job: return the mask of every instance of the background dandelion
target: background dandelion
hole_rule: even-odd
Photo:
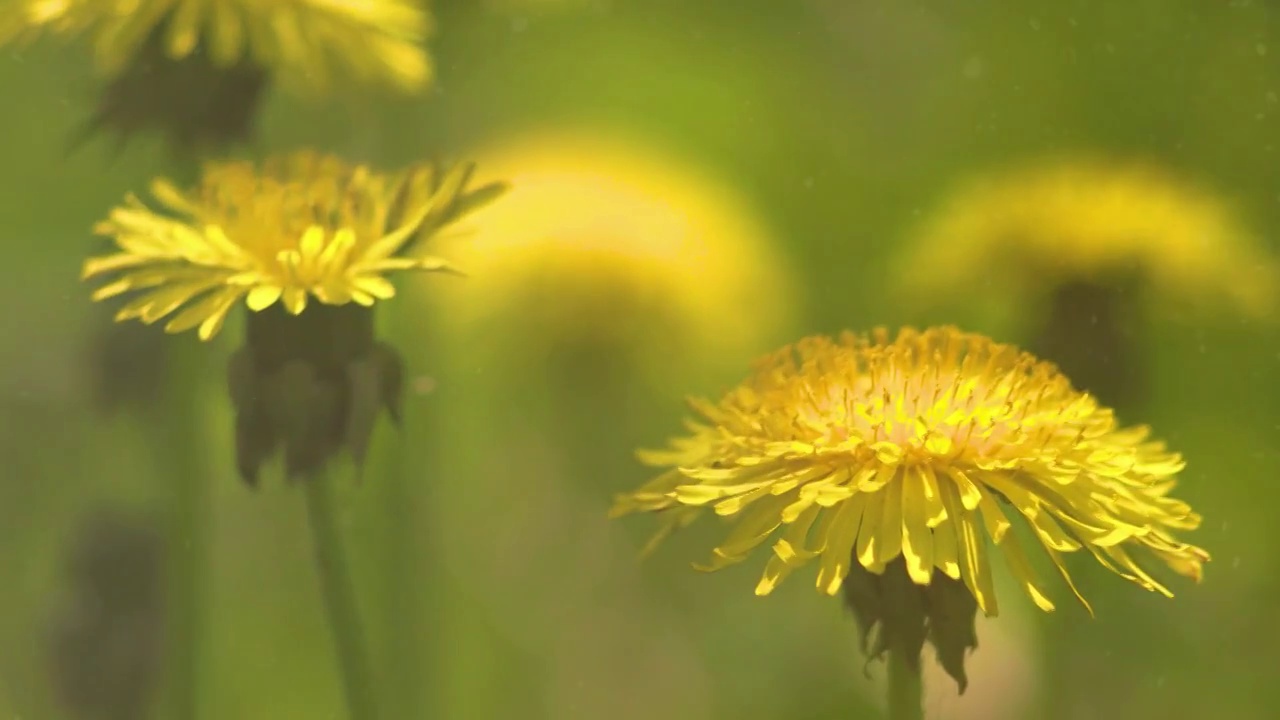
[[[591,372],[612,356],[657,386],[673,373],[688,372],[710,362],[720,371],[769,342],[796,313],[796,293],[785,262],[771,234],[746,201],[661,150],[585,127],[572,131],[533,133],[479,151],[481,178],[501,178],[513,188],[508,196],[444,245],[469,275],[469,281],[435,289],[430,306],[455,342],[483,352],[506,352],[517,346],[530,361],[545,363],[551,373],[575,350],[595,346],[598,356],[569,372]]]
[[[273,83],[314,97],[332,89],[336,76],[410,92],[420,91],[431,79],[431,63],[423,45],[432,24],[422,6],[411,0],[377,0],[357,4],[309,0],[274,6],[230,0],[156,0],[108,2],[89,0],[4,0],[4,19],[0,21],[0,43],[28,44],[41,36],[83,40],[91,47],[96,70],[109,81],[85,133],[112,129],[124,140],[139,130],[161,130],[181,152],[215,149],[249,140],[263,92]]]
[[[410,281],[378,320],[413,369],[404,406],[406,426],[420,429],[399,446],[393,433],[374,433],[365,486],[339,489],[343,526],[369,610],[368,635],[375,656],[389,659],[408,645],[422,664],[378,681],[413,687],[414,717],[598,719],[602,707],[642,719],[877,717],[881,691],[861,680],[864,662],[840,602],[823,603],[798,573],[763,602],[751,593],[761,568],[748,562],[706,577],[687,566],[724,538],[712,522],[692,525],[643,564],[635,562],[644,528],[605,520],[612,491],[638,487],[649,475],[625,450],[661,443],[686,393],[713,396],[738,378],[750,357],[795,337],[882,326],[953,324],[1012,341],[1022,331],[979,306],[993,278],[979,278],[945,306],[918,309],[895,297],[890,286],[897,254],[958,182],[1025,162],[1074,153],[1149,160],[1224,198],[1270,253],[1280,224],[1275,102],[1279,40],[1265,4],[1044,3],[872,5],[820,0],[732,3],[622,0],[544,13],[458,0],[433,2],[435,89],[416,95],[342,93],[316,103],[282,91],[264,93],[257,124],[262,155],[310,145],[391,169],[413,159],[452,158],[534,132],[594,128],[664,165],[672,159],[731,197],[751,228],[762,228],[790,277],[791,319],[752,349],[660,363],[627,433],[609,462],[571,455],[566,441],[547,439],[548,398],[507,394],[530,361],[518,351],[484,358],[443,342],[446,305],[421,313],[445,280],[464,294],[481,276]],[[1016,607],[1027,614],[1007,644],[983,628],[962,698],[949,678],[934,681],[924,709],[937,718],[1270,717],[1278,699],[1269,654],[1278,557],[1271,472],[1275,414],[1274,331],[1233,311],[1202,313],[1194,301],[1149,325],[1149,400],[1142,416],[1189,461],[1179,493],[1208,519],[1194,538],[1215,555],[1207,582],[1171,601],[1118,580],[1086,557],[1068,567],[1094,607],[1096,619],[1069,601],[1044,618],[995,563],[1002,632]],[[0,597],[0,714],[59,720],[40,649],[50,600],[69,593],[60,562],[82,510],[101,501],[154,509],[168,478],[140,429],[99,419],[77,369],[92,310],[76,272],[86,253],[78,239],[129,191],[145,191],[163,159],[160,148],[139,142],[107,169],[96,150],[64,156],[66,139],[95,108],[83,91],[97,81],[90,57],[44,40],[0,52],[0,87],[5,87],[0,242],[6,253],[0,297],[0,455],[10,481],[0,484],[6,590]],[[340,704],[296,494],[270,481],[251,497],[236,480],[223,374],[213,365],[194,401],[213,485],[208,630],[201,679],[204,716],[269,720],[330,716]],[[1048,564],[1036,567],[1056,601],[1071,598]],[[405,599],[403,569],[411,566],[422,593]],[[1088,661],[1048,672],[1066,648]],[[1011,667],[1035,679],[1007,693]],[[1064,642],[1047,634],[1070,623],[1083,629]],[[571,467],[593,466],[586,483],[568,482]],[[193,334],[168,338],[209,356]],[[191,442],[175,440],[173,454],[194,461]],[[1090,691],[1054,696],[1047,682]],[[396,540],[402,521],[415,542]],[[540,377],[525,374],[530,396]]]
[[[942,201],[899,257],[896,278],[904,301],[919,305],[947,304],[982,278],[985,286],[978,297],[1019,325],[1030,347],[1063,366],[1078,384],[1127,412],[1142,412],[1149,372],[1145,333],[1150,321],[1192,312],[1207,315],[1211,307],[1254,321],[1270,318],[1280,285],[1280,265],[1248,228],[1228,200],[1151,163],[1080,157],[1037,162],[965,183]]]

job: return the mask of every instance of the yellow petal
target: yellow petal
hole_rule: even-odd
[[[718,502],[714,506],[714,512],[721,516],[729,516],[737,513],[750,504],[763,497],[770,495],[769,488],[767,485],[748,492],[727,498]]]
[[[934,566],[950,578],[957,580],[961,579],[961,572],[957,550],[956,529],[950,520],[945,520],[933,529]]]
[[[775,555],[784,562],[797,566],[817,555],[808,549],[808,538],[815,525],[824,536],[829,526],[829,522],[825,524],[815,523],[820,516],[830,520],[838,516],[838,512],[831,511],[825,512],[816,507],[812,507],[788,526],[781,537],[773,546]]]
[[[355,232],[350,228],[343,227],[335,232],[334,236],[320,254],[318,258],[318,265],[325,273],[340,273],[346,266],[352,250],[355,246],[357,238]]]
[[[1078,589],[1065,565],[1061,554],[1051,549],[1046,548],[1046,551],[1050,557],[1053,563],[1077,599],[1084,607],[1091,617],[1095,614],[1091,606]]]
[[[963,470],[956,468],[947,468],[947,474],[958,488],[963,507],[967,510],[973,510],[978,507],[981,499],[981,493],[977,484]]]
[[[186,2],[176,4],[168,17],[166,50],[170,58],[181,59],[185,58],[193,52],[199,40],[204,19],[200,11],[206,7],[205,3]]]
[[[865,524],[869,498],[875,497],[859,493],[832,511],[836,514],[832,523],[826,532],[826,540],[817,582],[819,589],[832,596],[838,592],[849,572],[854,558],[854,547],[859,538],[860,528]]]
[[[91,278],[95,276],[137,266],[150,264],[154,262],[153,258],[139,256],[129,253],[119,253],[111,255],[91,258],[85,261],[82,267],[81,276],[82,280]]]
[[[702,505],[731,496],[743,494],[771,484],[770,480],[728,485],[716,485],[694,484],[681,485],[675,488],[675,496],[678,502],[687,505]]]
[[[198,215],[199,207],[193,203],[167,178],[157,178],[150,184],[150,192],[161,204],[174,211],[190,216]]]
[[[282,294],[282,301],[285,308],[290,314],[297,315],[301,314],[305,309],[307,302],[307,293],[305,289],[295,286],[290,286],[283,289]]]
[[[901,550],[908,574],[914,583],[927,586],[932,577],[934,550],[933,533],[929,528],[923,484],[908,479],[913,473],[909,473],[899,481],[902,496],[901,517]]]
[[[1112,558],[1119,566],[1130,571],[1133,575],[1124,575],[1139,584],[1146,589],[1158,592],[1167,597],[1173,597],[1172,592],[1139,566],[1129,555],[1123,547],[1116,546],[1101,549],[1102,551]]]
[[[171,283],[187,283],[218,275],[217,271],[212,271],[206,268],[162,265],[135,270],[114,281],[95,290],[92,296],[93,300],[98,301],[114,297],[123,293],[155,287]]]
[[[325,230],[322,226],[313,224],[307,227],[300,239],[298,244],[300,263],[301,267],[310,269],[315,267],[319,258],[325,247]]]
[[[754,591],[755,595],[763,597],[768,595],[795,569],[775,555],[770,558],[760,579]]]
[[[888,492],[883,491],[872,493],[858,493],[849,502],[853,502],[861,498],[865,504],[861,522],[856,541],[856,554],[859,563],[868,568],[876,564],[876,559],[879,554],[880,532],[885,512],[885,497]]]
[[[1063,530],[1041,506],[1042,501],[1018,481],[998,474],[993,474],[984,480],[993,489],[999,492],[1026,518],[1040,540],[1045,546],[1054,550],[1071,552],[1080,549],[1080,545]]]
[[[704,565],[694,565],[698,570],[713,571],[744,560],[749,552],[766,540],[781,524],[779,517],[784,501],[779,498],[770,498],[751,507],[737,521],[725,540],[713,550],[714,556],[710,564]]]
[[[242,288],[228,287],[209,294],[179,313],[165,325],[165,331],[171,333],[179,333],[199,326],[198,335],[204,342],[215,336],[220,329],[230,309],[244,292]]]
[[[208,34],[210,55],[216,65],[226,67],[233,65],[241,57],[245,43],[245,31],[237,9],[224,3],[210,3],[212,28]]]
[[[957,531],[957,552],[961,560],[962,578],[974,596],[979,606],[988,617],[994,617],[998,612],[998,606],[994,591],[994,584],[984,539],[978,529],[977,520],[971,511],[954,512],[950,517]],[[960,504],[961,500],[955,488],[946,488],[944,499],[949,505]]]
[[[1041,610],[1051,612],[1056,608],[1037,584],[1032,568],[1021,547],[1020,542],[1015,533],[1008,533],[1000,544],[1013,575],[1027,593]]]
[[[936,473],[931,466],[925,464],[917,467],[915,481],[920,483],[925,516],[929,527],[934,528],[947,517],[947,511],[942,501]]]
[[[884,496],[882,515],[875,548],[874,565],[884,566],[901,554],[903,545],[904,507],[904,483],[901,473],[898,478],[887,486],[880,494]]]
[[[988,534],[996,544],[1000,544],[1007,535],[1011,527],[1010,521],[1006,518],[994,496],[989,492],[981,490],[981,501],[978,506]]]
[[[246,295],[246,304],[249,309],[256,312],[266,309],[278,301],[281,297],[284,289],[278,285],[261,285],[252,288]]]
[[[195,282],[164,285],[133,300],[122,307],[116,314],[115,319],[119,321],[137,318],[145,323],[150,324],[171,313],[196,296],[212,288],[221,284],[218,278],[205,278]]]

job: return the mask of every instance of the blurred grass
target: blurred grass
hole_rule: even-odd
[[[1001,335],[966,307],[916,318],[885,302],[881,271],[897,243],[958,175],[1036,152],[1092,148],[1154,156],[1232,193],[1267,238],[1280,226],[1276,149],[1280,46],[1266,3],[1134,2],[922,3],[890,7],[828,0],[699,4],[657,0],[572,13],[502,15],[482,3],[440,2],[440,89],[421,101],[366,100],[315,107],[274,96],[263,122],[265,149],[309,143],[393,164],[437,152],[451,157],[525,127],[592,125],[647,139],[729,178],[765,219],[797,269],[807,312],[793,333],[948,319]],[[411,397],[403,435],[381,428],[364,482],[343,490],[347,526],[379,663],[389,663],[396,642],[419,642],[433,677],[417,679],[424,700],[444,717],[650,718],[855,717],[873,714],[851,620],[799,580],[764,602],[750,595],[758,563],[704,577],[687,569],[717,535],[715,528],[692,528],[642,565],[634,561],[646,523],[604,521],[610,493],[646,477],[627,455],[598,459],[597,478],[570,477],[564,443],[543,432],[558,413],[532,376],[512,388],[501,363],[437,344],[430,327],[402,318],[390,325],[415,374],[432,376],[436,391]],[[10,101],[0,121],[0,244],[8,252],[0,285],[0,460],[10,481],[0,484],[0,716],[58,719],[45,690],[42,624],[61,586],[62,553],[76,512],[101,500],[150,505],[159,494],[137,428],[92,416],[77,368],[90,312],[75,273],[93,221],[160,166],[156,148],[138,145],[109,163],[105,146],[63,157],[63,139],[89,106],[83,56],[43,46],[0,55],[0,84]],[[1147,420],[1190,461],[1181,491],[1207,518],[1196,539],[1215,554],[1202,587],[1176,584],[1174,601],[1147,595],[1083,562],[1074,565],[1099,615],[1082,639],[1098,655],[1097,672],[1126,677],[1117,696],[1091,698],[1107,717],[1266,717],[1279,698],[1269,653],[1280,632],[1272,610],[1280,529],[1270,518],[1280,487],[1269,481],[1277,430],[1276,331],[1226,321],[1214,328],[1168,320],[1154,330],[1156,402]],[[221,481],[217,486],[207,718],[284,719],[330,717],[340,700],[297,492],[277,481],[248,492],[231,472],[226,403],[210,399],[207,438]],[[403,538],[387,531],[389,494],[408,490],[415,531],[434,556],[408,555],[423,591],[419,606],[406,608],[384,559]],[[616,448],[652,444],[677,427],[680,395],[721,389],[673,381],[653,393]],[[934,707],[936,718],[985,716],[957,702]],[[385,667],[387,688],[416,685]],[[1072,679],[1086,697],[1100,684],[1088,676]],[[1062,618],[1030,616],[1040,627]]]

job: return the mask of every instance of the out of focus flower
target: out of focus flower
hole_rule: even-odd
[[[1168,303],[1199,306],[1215,302],[1257,319],[1272,316],[1280,287],[1280,267],[1221,198],[1154,165],[1083,160],[1035,164],[976,181],[957,190],[925,224],[917,240],[902,257],[897,276],[905,293],[922,301],[945,303],[975,293],[996,295],[1015,304],[1070,282],[1109,283],[1129,277],[1159,293]]]
[[[396,295],[387,273],[400,270],[443,271],[451,268],[442,258],[415,253],[413,246],[498,194],[500,184],[471,189],[472,164],[462,164],[441,172],[425,164],[390,174],[314,152],[303,151],[266,160],[260,167],[239,161],[209,163],[198,187],[184,192],[163,178],[152,183],[152,193],[162,210],[152,210],[132,195],[97,226],[97,232],[114,240],[120,252],[86,261],[83,277],[113,276],[93,294],[96,300],[134,293],[115,317],[151,324],[166,319],[165,330],[175,333],[195,329],[203,341],[217,335],[233,307],[242,303],[248,308],[247,345],[232,360],[232,393],[238,412],[241,469],[249,479],[277,444],[284,444],[290,474],[307,471],[344,444],[360,455],[381,404],[395,415],[400,391],[401,366],[394,350],[374,341],[372,305]]]
[[[888,647],[906,647],[916,659],[926,638],[937,647],[940,662],[964,689],[964,651],[975,646],[974,612],[998,613],[988,556],[997,549],[1038,608],[1055,609],[1036,577],[1009,516],[1020,516],[1081,601],[1062,562],[1062,553],[1087,551],[1106,567],[1149,590],[1171,593],[1138,562],[1142,555],[1198,581],[1207,552],[1175,539],[1174,531],[1195,529],[1201,520],[1186,503],[1168,496],[1183,460],[1150,437],[1146,426],[1119,428],[1111,411],[1077,390],[1053,366],[1015,348],[949,327],[924,330],[808,338],[760,360],[753,375],[718,402],[690,400],[698,417],[668,450],[642,453],[643,462],[668,469],[641,489],[618,497],[613,513],[660,512],[664,527],[655,540],[710,511],[737,522],[704,569],[715,570],[739,562],[778,533],[756,594],[767,595],[796,568],[818,561],[817,588],[830,596],[843,591],[877,657]]]
[[[1004,313],[1017,312],[1028,349],[1058,364],[1078,385],[1124,413],[1139,411],[1145,399],[1149,369],[1144,357],[1145,307],[1158,307],[1163,312],[1214,307],[1233,310],[1252,320],[1274,317],[1280,282],[1280,265],[1241,224],[1224,200],[1153,165],[1082,160],[1032,165],[974,182],[958,191],[926,222],[917,241],[901,256],[895,279],[906,304],[945,306],[958,302],[989,303]]]
[[[415,92],[431,79],[431,65],[424,46],[431,22],[420,2],[405,0],[249,2],[241,0],[7,0],[0,21],[0,42],[23,41],[42,35],[85,36],[92,45],[99,70],[110,80],[89,130],[110,126],[125,135],[153,126],[168,132],[179,146],[242,141],[249,133],[259,95],[270,78],[305,94],[326,91],[338,75]]]
[[[217,67],[233,67],[248,58],[284,81],[299,88],[324,89],[339,69],[363,81],[387,82],[406,90],[417,90],[430,79],[430,63],[422,44],[431,26],[421,3],[411,0],[365,0],[357,3],[332,0],[289,0],[285,3],[236,0],[10,0],[9,16],[2,26],[10,37],[49,32],[61,35],[88,35],[100,70],[112,76],[124,73],[149,42],[158,43],[167,59],[180,60],[202,53]]]
[[[483,153],[482,166],[511,183],[511,193],[474,223],[475,232],[448,252],[473,273],[465,288],[438,288],[444,292],[466,293],[437,304],[448,309],[441,319],[446,328],[517,344],[522,355],[548,353],[562,347],[603,346],[643,367],[670,367],[673,358],[733,358],[755,352],[789,321],[796,301],[785,268],[752,210],[723,187],[651,151],[620,142],[574,136],[538,136]]]

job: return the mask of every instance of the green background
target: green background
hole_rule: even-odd
[[[1280,36],[1267,3],[1178,0],[866,3],[847,0],[525,3],[439,2],[438,85],[425,99],[391,100],[358,94],[323,104],[271,94],[261,117],[262,150],[310,145],[388,164],[463,152],[527,127],[588,126],[639,138],[725,179],[766,221],[792,268],[801,316],[788,335],[949,320],[995,334],[971,308],[951,307],[912,317],[888,294],[886,272],[899,244],[952,183],[965,174],[1045,152],[1102,151],[1153,158],[1221,189],[1265,238],[1280,226]],[[392,718],[875,718],[878,703],[846,612],[798,578],[764,601],[749,592],[763,560],[710,576],[688,570],[718,536],[704,527],[679,536],[643,565],[634,559],[650,523],[604,520],[612,495],[646,479],[629,452],[677,430],[684,393],[715,394],[737,376],[672,378],[658,386],[587,369],[570,382],[517,356],[493,356],[441,341],[426,313],[409,300],[384,315],[386,335],[438,390],[409,398],[405,432],[379,429],[363,483],[343,483],[344,516],[384,696]],[[253,493],[233,475],[221,365],[238,328],[207,347],[186,336],[170,340],[204,412],[187,436],[161,434],[134,416],[103,419],[89,405],[83,348],[102,317],[76,276],[95,219],[166,166],[162,149],[142,141],[114,158],[105,142],[66,155],[65,138],[89,110],[95,84],[83,51],[46,44],[0,53],[0,249],[0,685],[0,718],[63,719],[49,692],[47,636],[67,591],[65,554],[82,513],[107,504],[161,513],[172,462],[205,467],[212,481],[207,643],[200,651],[202,718],[243,720],[339,718],[340,688],[319,606],[300,494],[273,476]],[[1099,616],[1090,622],[1057,585],[1060,612],[1044,616],[1006,587],[1006,616],[982,625],[976,662],[993,663],[959,700],[945,679],[930,678],[928,717],[1264,718],[1280,700],[1276,501],[1277,334],[1226,316],[1213,323],[1158,312],[1150,330],[1154,401],[1143,419],[1189,459],[1180,491],[1206,518],[1193,540],[1214,554],[1202,586],[1176,580],[1174,601],[1150,595],[1086,561],[1071,566]],[[636,398],[625,413],[610,413],[608,397]]]

